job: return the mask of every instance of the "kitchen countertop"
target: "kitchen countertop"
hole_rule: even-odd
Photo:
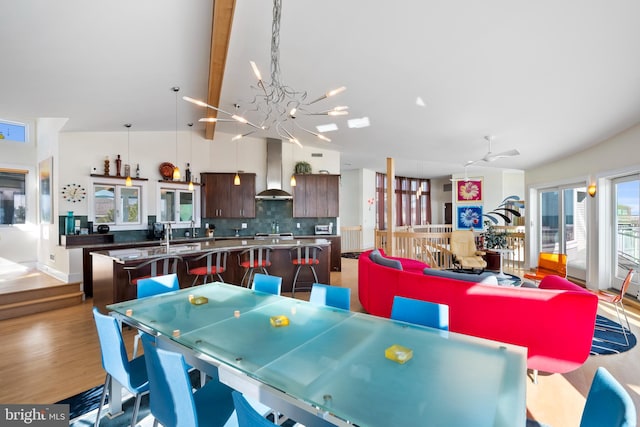
[[[141,260],[170,254],[179,255],[194,254],[215,249],[226,249],[232,251],[239,251],[254,246],[266,244],[275,249],[289,249],[300,244],[316,244],[319,246],[328,246],[332,243],[325,238],[289,238],[283,239],[278,236],[274,236],[264,239],[228,239],[216,240],[208,238],[201,242],[193,241],[193,239],[183,239],[191,241],[188,243],[182,243],[178,240],[171,240],[168,252],[166,245],[158,240],[158,246],[148,246],[137,248],[116,249],[102,250],[91,253],[93,254],[104,255],[112,258],[117,262],[123,263],[134,260]]]

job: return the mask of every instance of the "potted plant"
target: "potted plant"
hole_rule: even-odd
[[[295,173],[298,174],[310,174],[312,173],[312,169],[311,164],[305,161],[300,161],[295,164]]]
[[[483,239],[483,243],[485,248],[489,250],[492,249],[505,249],[507,246],[507,232],[503,231],[498,231],[495,227],[494,223],[488,220],[484,220],[485,231],[481,235]]]
[[[501,249],[506,248],[507,242],[507,233],[496,229],[493,222],[486,220],[484,222],[485,230],[480,235],[482,239],[484,247],[486,251],[484,258],[487,263],[486,269],[496,271],[500,269],[500,253],[491,250],[494,249]]]

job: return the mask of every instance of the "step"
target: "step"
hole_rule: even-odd
[[[26,301],[21,301],[8,304],[4,304],[0,305],[0,320],[24,316],[72,306],[77,304],[81,304],[84,297],[84,293],[79,291],[64,294],[34,299]]]
[[[74,283],[56,285],[50,285],[42,287],[25,288],[1,294],[0,297],[0,306],[5,305],[42,299],[44,298],[76,293],[81,290],[80,282],[76,282]]]

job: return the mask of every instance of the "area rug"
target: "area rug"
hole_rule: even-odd
[[[98,386],[58,402],[57,403],[70,405],[69,419],[71,427],[85,427],[94,426],[103,388],[103,386]],[[99,425],[102,427],[125,427],[130,425],[135,397],[128,395],[123,397],[123,404],[122,402],[123,413],[117,417],[111,418],[107,415],[108,409],[108,404],[102,409]],[[142,396],[139,410],[137,427],[152,427],[154,419],[149,410],[149,393]],[[281,425],[285,427],[294,427],[297,423],[292,420],[285,420]],[[267,418],[272,421],[274,416],[270,415]],[[192,383],[197,381],[192,374]]]
[[[627,330],[628,346],[620,324],[598,314],[596,320],[596,325],[592,342],[591,355],[600,355],[619,354],[628,351],[636,345],[637,341],[635,335],[631,332]]]

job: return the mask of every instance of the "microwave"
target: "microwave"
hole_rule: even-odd
[[[315,225],[315,234],[318,235],[328,235],[332,234],[332,226],[331,224],[328,224],[324,225]]]

